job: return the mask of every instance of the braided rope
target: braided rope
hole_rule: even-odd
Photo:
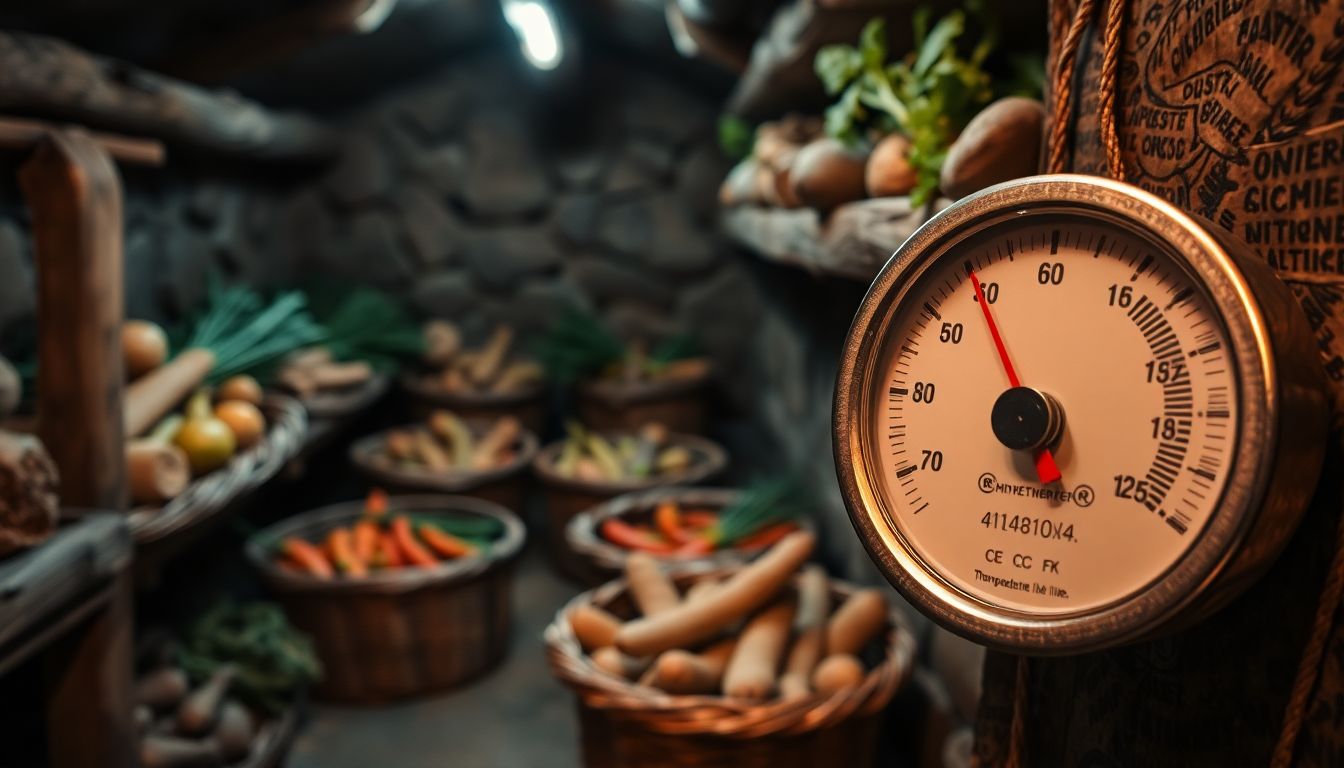
[[[1069,164],[1069,131],[1071,124],[1069,117],[1072,110],[1072,79],[1078,52],[1084,32],[1095,9],[1096,0],[1081,0],[1075,12],[1055,63],[1054,89],[1054,109],[1049,142],[1049,155],[1048,170],[1052,173],[1064,173]]]
[[[1125,172],[1117,126],[1118,119],[1117,108],[1118,74],[1124,14],[1126,4],[1125,0],[1108,0],[1107,13],[1104,31],[1104,49],[1099,83],[1100,97],[1098,111],[1099,128],[1106,158],[1109,176],[1117,180],[1125,181]]]

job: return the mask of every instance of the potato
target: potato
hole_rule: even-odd
[[[838,140],[831,138],[820,138],[806,145],[797,153],[789,173],[794,196],[804,205],[826,212],[840,205],[864,198],[866,193],[864,176],[866,158],[863,153],[847,148]]]
[[[882,139],[875,147],[868,160],[865,170],[865,185],[869,197],[880,197],[897,196],[909,194],[917,184],[917,171],[907,159],[912,145],[905,136],[898,134],[891,134]]]
[[[1036,100],[1018,97],[1008,97],[992,103],[974,117],[950,148],[940,173],[940,188],[945,195],[955,200],[994,184],[1038,173],[1043,140],[1044,106]]]

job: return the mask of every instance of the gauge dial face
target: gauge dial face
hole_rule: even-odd
[[[949,586],[995,608],[1043,616],[1060,616],[1096,610],[1131,597],[1162,576],[1188,551],[1216,510],[1235,457],[1238,377],[1225,326],[1199,283],[1169,247],[1106,217],[1037,210],[1003,218],[932,255],[880,324],[880,352],[866,388],[870,471],[885,503],[884,513],[916,558]]]

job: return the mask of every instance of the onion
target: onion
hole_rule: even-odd
[[[134,379],[159,367],[165,362],[168,354],[168,343],[166,335],[162,328],[152,322],[140,320],[131,320],[123,323],[121,331],[121,342],[126,373],[129,378]]]
[[[265,428],[265,417],[253,403],[242,400],[227,400],[217,405],[214,413],[216,418],[226,424],[233,434],[238,448],[246,449],[256,444],[262,438]]]
[[[221,401],[229,401],[234,400],[247,402],[255,406],[260,406],[263,399],[263,392],[261,386],[254,377],[247,375],[237,375],[226,380],[219,386],[216,392],[217,399]]]

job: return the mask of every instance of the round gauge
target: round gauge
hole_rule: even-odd
[[[1285,286],[1244,246],[1139,189],[1089,176],[1045,176],[992,187],[941,212],[905,243],[875,280],[849,332],[837,385],[834,437],[838,469],[850,516],[875,562],[911,601],[942,624],[983,643],[1025,652],[1073,652],[1113,645],[1197,618],[1236,594],[1273,559],[1296,526],[1319,472],[1327,419],[1321,369],[1309,327]]]

